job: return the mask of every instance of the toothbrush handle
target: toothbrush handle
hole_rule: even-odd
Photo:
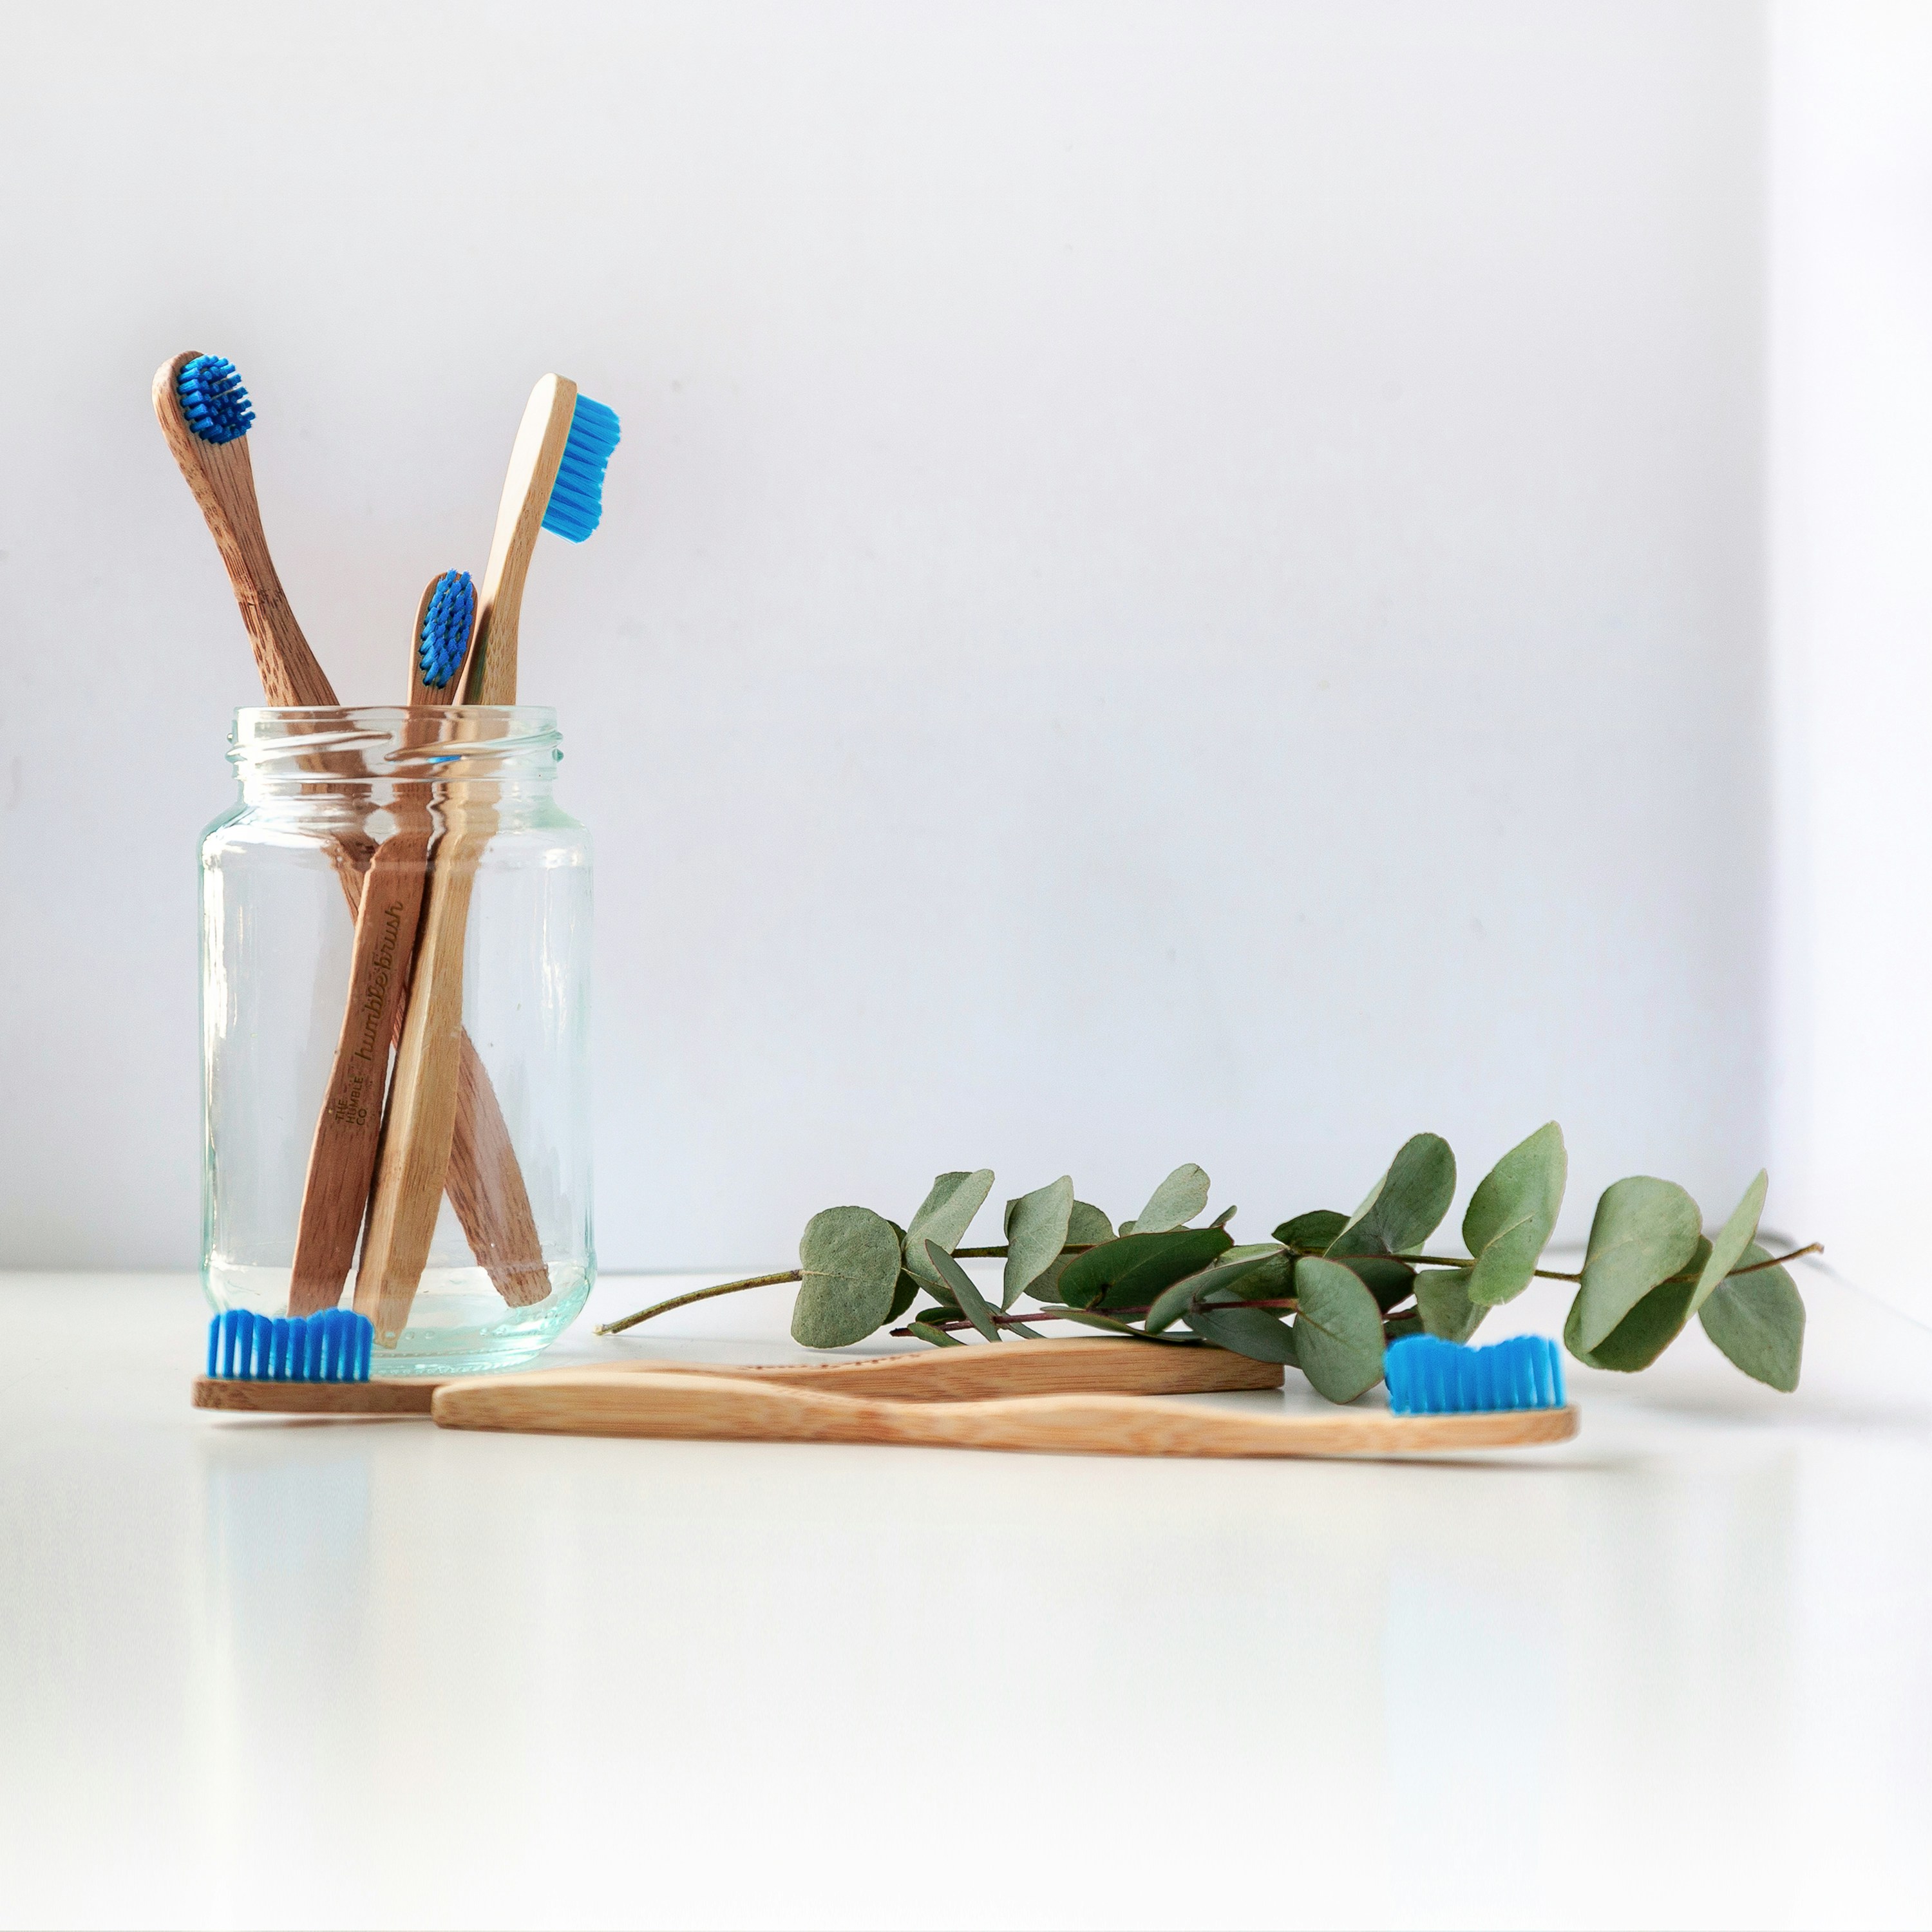
[[[1275,1414],[1208,1408],[1154,1397],[1072,1394],[941,1403],[873,1400],[725,1378],[572,1371],[446,1384],[432,1397],[432,1417],[442,1427],[582,1435],[912,1445],[1146,1456],[1267,1457],[1388,1454],[1523,1445],[1566,1440],[1577,1430],[1574,1408],[1405,1418],[1382,1411]]]

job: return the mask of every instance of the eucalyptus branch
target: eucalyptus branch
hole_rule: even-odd
[[[1000,1244],[964,1245],[994,1184],[990,1169],[941,1174],[904,1228],[865,1207],[836,1207],[813,1216],[800,1238],[799,1267],[722,1283],[656,1304],[596,1331],[615,1335],[669,1310],[757,1286],[796,1282],[792,1336],[812,1348],[844,1348],[882,1330],[941,1346],[962,1346],[956,1332],[971,1327],[987,1343],[1049,1322],[1069,1322],[1169,1346],[1218,1346],[1270,1362],[1294,1361],[1320,1394],[1348,1402],[1381,1381],[1385,1350],[1420,1334],[1466,1344],[1493,1306],[1514,1299],[1539,1278],[1576,1289],[1562,1331],[1569,1352],[1590,1366],[1630,1372],[1649,1366],[1695,1316],[1714,1344],[1746,1374],[1783,1390],[1797,1386],[1805,1312],[1784,1264],[1822,1251],[1815,1242],[1774,1256],[1756,1243],[1768,1182],[1760,1172],[1722,1227],[1707,1234],[1697,1203],[1676,1184],[1640,1175],[1613,1183],[1597,1202],[1586,1260],[1576,1272],[1542,1265],[1564,1200],[1568,1160],[1560,1128],[1550,1122],[1505,1154],[1476,1187],[1460,1225],[1466,1256],[1423,1252],[1457,1193],[1455,1156],[1439,1136],[1420,1133],[1406,1142],[1355,1214],[1311,1210],[1279,1224],[1270,1240],[1235,1246],[1228,1208],[1202,1226],[1210,1184],[1198,1165],[1178,1167],[1119,1231],[1101,1209],[1076,1198],[1067,1176],[1006,1203]],[[956,1264],[968,1258],[1004,1262],[1002,1291],[990,1301]],[[1024,1297],[1042,1306],[1022,1314],[994,1311]]]

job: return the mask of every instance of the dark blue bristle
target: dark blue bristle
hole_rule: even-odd
[[[585,541],[597,528],[602,516],[602,488],[608,464],[620,439],[620,421],[614,411],[580,394],[576,399],[568,439],[543,520],[542,528],[576,542]]]
[[[467,650],[476,608],[474,582],[467,572],[448,571],[439,579],[426,610],[418,642],[418,660],[423,686],[434,688],[446,684],[454,676]]]
[[[220,1378],[308,1382],[367,1381],[370,1377],[373,1360],[373,1324],[368,1318],[347,1310],[335,1309],[299,1318],[274,1318],[236,1309],[214,1317],[210,1322],[208,1374]]]
[[[1396,1414],[1448,1414],[1562,1408],[1565,1398],[1561,1353],[1556,1342],[1542,1336],[1522,1336],[1484,1347],[1470,1347],[1433,1336],[1412,1335],[1395,1342],[1386,1351],[1385,1374],[1390,1408]]]
[[[183,365],[177,376],[177,392],[184,416],[197,437],[214,444],[226,443],[247,434],[255,416],[245,389],[233,364],[224,357],[200,355]]]

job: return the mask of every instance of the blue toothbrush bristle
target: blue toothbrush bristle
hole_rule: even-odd
[[[1562,1408],[1566,1401],[1561,1352],[1556,1342],[1541,1336],[1523,1336],[1483,1347],[1472,1347],[1428,1336],[1409,1336],[1390,1344],[1385,1357],[1385,1377],[1391,1411],[1401,1414],[1450,1414]]]
[[[455,674],[467,649],[476,604],[473,581],[467,572],[448,571],[439,579],[426,610],[419,640],[419,664],[423,685],[432,688],[444,686]]]
[[[597,529],[602,513],[602,491],[605,470],[621,436],[619,418],[611,409],[580,394],[576,400],[568,441],[543,520],[542,528],[576,542],[584,542]]]
[[[225,358],[205,355],[194,358],[183,366],[177,376],[177,393],[184,417],[196,436],[218,446],[246,435],[255,417],[245,389],[233,364]]]
[[[236,1309],[212,1318],[209,1326],[207,1375],[225,1379],[322,1382],[368,1381],[373,1360],[373,1324],[368,1318],[341,1308],[292,1319],[268,1317]]]

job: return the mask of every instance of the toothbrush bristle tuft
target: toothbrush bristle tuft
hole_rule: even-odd
[[[568,441],[543,520],[542,528],[576,542],[585,541],[597,528],[602,513],[602,491],[605,470],[620,438],[620,425],[614,411],[580,394],[576,399]]]
[[[212,1318],[209,1328],[207,1374],[211,1378],[310,1382],[367,1382],[370,1378],[373,1354],[374,1325],[368,1318],[345,1309],[331,1309],[302,1318],[278,1318],[234,1309]]]
[[[1408,1336],[1390,1345],[1385,1357],[1385,1375],[1390,1409],[1398,1414],[1472,1413],[1562,1408],[1566,1402],[1561,1353],[1556,1342],[1542,1336],[1521,1336],[1493,1345],[1474,1348],[1429,1336]]]
[[[418,643],[418,661],[424,686],[435,688],[447,684],[460,667],[468,646],[476,605],[475,586],[469,572],[454,571],[446,572],[438,580],[426,610]]]
[[[233,364],[224,357],[202,355],[184,364],[176,378],[177,393],[184,418],[196,436],[212,444],[224,444],[246,435],[255,417],[246,391]]]

